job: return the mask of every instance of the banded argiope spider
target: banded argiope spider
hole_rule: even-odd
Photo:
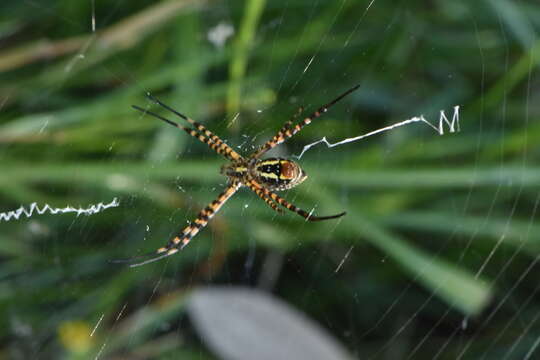
[[[206,226],[209,221],[220,209],[227,200],[242,186],[247,186],[274,210],[280,213],[284,212],[278,205],[296,213],[309,221],[318,221],[338,218],[346,214],[346,212],[328,216],[315,216],[299,208],[285,200],[274,192],[289,189],[298,185],[306,179],[307,175],[296,162],[282,158],[274,158],[260,159],[266,152],[285,141],[297,133],[306,125],[323,114],[332,106],[349,94],[358,89],[360,85],[356,85],[339,96],[293,126],[293,122],[303,111],[302,106],[292,118],[285,123],[278,133],[260,147],[251,156],[243,157],[204,126],[170,107],[149,94],[146,95],[151,101],[191,124],[193,128],[185,127],[160,115],[137,106],[133,106],[136,110],[150,115],[182,130],[206,144],[217,153],[228,159],[230,163],[221,167],[221,174],[227,176],[229,181],[228,185],[220,195],[200,212],[195,220],[156,252],[129,259],[117,261],[123,262],[150,257],[150,259],[130,265],[132,267],[143,265],[170,256],[183,249],[200,230]]]

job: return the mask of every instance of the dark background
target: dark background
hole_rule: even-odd
[[[540,244],[537,208],[539,200],[539,117],[540,5],[535,1],[484,0],[480,1],[267,1],[9,1],[0,6],[0,212],[36,202],[40,205],[85,207],[118,198],[121,206],[90,216],[44,214],[0,223],[0,355],[16,359],[41,358],[221,358],[226,356],[205,342],[205,328],[196,330],[186,305],[193,288],[216,284],[255,287],[275,296],[319,324],[354,357],[384,359],[501,359],[534,358],[540,332],[537,266]],[[301,104],[314,110],[359,82],[363,86],[271,154],[285,157],[301,153],[303,146],[323,138],[335,142],[421,115],[437,127],[441,109],[450,117],[458,104],[460,132],[439,134],[425,124],[416,123],[331,149],[321,144],[307,151],[299,162],[310,176],[304,184],[282,195],[302,208],[324,215],[347,210],[343,219],[311,224],[292,213],[277,215],[252,193],[243,188],[183,252],[163,261],[134,269],[107,261],[139,255],[160,247],[221,192],[227,180],[218,174],[223,158],[184,133],[131,109],[132,103],[161,112],[143,97],[147,91],[209,127],[244,155],[273,135]],[[219,26],[235,30],[221,47],[209,41],[207,36]]]

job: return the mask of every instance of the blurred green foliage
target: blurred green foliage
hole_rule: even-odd
[[[356,356],[431,359],[439,351],[440,358],[501,358],[501,353],[520,359],[533,349],[540,325],[530,320],[540,311],[535,274],[540,239],[536,213],[540,183],[538,81],[540,6],[534,1],[485,0],[481,1],[308,1],[85,1],[38,1],[0,4],[0,212],[34,202],[56,206],[86,206],[119,198],[120,206],[92,216],[42,215],[0,223],[0,308],[0,355],[12,358],[89,358],[136,354],[143,358],[213,358],[185,318],[185,297],[191,287],[211,283],[242,284],[270,290],[323,325]],[[132,104],[151,108],[144,96],[147,91],[204,124],[245,154],[274,134],[301,104],[312,110],[359,82],[362,87],[273,153],[285,156],[301,153],[302,147],[325,136],[332,142],[368,132],[422,114],[435,125],[442,109],[451,117],[454,105],[460,105],[460,132],[440,135],[421,122],[332,149],[319,144],[299,160],[310,176],[304,184],[284,195],[302,208],[324,214],[348,210],[343,220],[311,224],[292,214],[277,215],[249,191],[240,191],[182,253],[161,262],[135,269],[109,264],[108,260],[138,255],[158,248],[219,193],[227,180],[218,174],[222,159],[191,137],[132,109]],[[235,31],[221,46],[207,40],[210,33],[230,27]]]

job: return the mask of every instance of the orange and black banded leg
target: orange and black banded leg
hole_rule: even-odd
[[[283,206],[289,210],[296,213],[304,218],[309,221],[320,221],[338,218],[344,216],[347,212],[343,212],[335,215],[325,216],[315,216],[309,213],[304,210],[299,208],[288,202],[273,192],[266,189],[259,184],[255,180],[251,180],[246,185],[254,191],[253,187],[257,188],[263,191],[265,195],[269,197],[274,201]]]
[[[282,143],[285,139],[286,132],[291,130],[290,129],[292,125],[294,120],[298,118],[304,111],[304,107],[302,106],[297,109],[295,114],[284,124],[277,134],[272,137],[269,141],[261,146],[251,157],[253,158],[257,158],[276,145]],[[268,148],[268,144],[277,144]]]
[[[259,184],[254,181],[250,181],[245,184],[254,192],[264,201],[274,210],[279,213],[283,213],[282,209],[278,207],[277,203],[273,201],[270,197],[270,196],[266,195],[264,191],[260,186]]]
[[[239,159],[242,157],[226,144],[221,141],[219,143],[215,143],[212,139],[200,133],[193,129],[185,127],[160,115],[135,105],[132,105],[133,108],[144,113],[148,114],[169,124],[183,130],[190,135],[198,139],[202,142],[206,144],[213,150],[217,153],[223,156],[232,161]]]
[[[219,137],[209,130],[202,124],[188,117],[162,102],[158,99],[151,95],[152,94],[147,93],[147,97],[152,101],[157,104],[181,118],[193,125],[198,131],[203,133],[213,141],[216,144],[221,147],[223,146],[231,148],[223,142]],[[240,155],[233,151],[228,155],[234,160],[242,159]]]
[[[172,255],[183,249],[201,229],[205,227],[213,216],[217,213],[226,201],[240,188],[240,182],[234,182],[229,185],[217,198],[202,210],[199,213],[196,219],[188,226],[181,231],[179,235],[170,240],[167,245],[158,249],[155,253],[151,253],[125,260],[117,260],[113,262],[130,262],[136,259],[152,257],[150,259],[137,263],[131,264],[130,267],[135,267],[145,265],[159,260]]]
[[[277,135],[261,146],[261,148],[255,153],[254,157],[257,158],[269,150],[278,145],[282,143],[289,138],[293,136],[301,130],[305,126],[311,123],[315,119],[321,116],[325,113],[334,105],[345,97],[359,88],[361,84],[358,84],[340,95],[336,98],[328,103],[324,105],[319,108],[309,116],[305,118],[293,127],[289,126],[284,126]]]

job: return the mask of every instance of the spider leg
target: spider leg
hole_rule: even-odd
[[[147,93],[147,97],[152,101],[157,104],[181,118],[193,125],[198,131],[203,133],[212,140],[212,141],[220,146],[230,147],[222,141],[219,137],[209,130],[203,125],[201,123],[197,122],[190,118],[167,105],[162,102],[158,99],[151,95],[152,94]],[[240,155],[233,151],[229,154],[236,160],[241,159]]]
[[[251,179],[246,185],[260,196],[257,192],[257,190],[262,191],[266,197],[270,197],[274,201],[283,206],[289,210],[294,212],[303,217],[309,221],[320,221],[338,218],[344,216],[347,212],[343,212],[335,215],[325,216],[315,216],[303,210],[288,202],[275,193],[268,190],[256,182],[255,180]]]
[[[290,127],[291,127],[294,120],[300,116],[304,111],[304,107],[300,106],[297,110],[295,114],[284,124],[277,134],[273,136],[271,140],[270,140],[258,149],[252,156],[252,158],[257,158],[271,148],[267,149],[266,148],[267,143],[276,143],[276,145],[284,141],[279,139],[283,139],[286,132],[290,131]]]
[[[256,182],[255,181],[251,182],[251,181],[246,183],[246,187],[247,186],[254,192],[264,201],[274,210],[279,213],[283,213],[282,209],[278,207],[277,203],[271,199],[271,197],[266,194],[265,193],[262,189],[262,187],[258,187]]]
[[[277,141],[280,135],[282,135],[288,130],[289,130],[292,125],[293,121],[297,119],[304,111],[305,110],[303,106],[300,106],[290,119],[286,122],[278,132],[273,138],[272,140],[273,140]]]
[[[154,253],[145,254],[134,258],[122,260],[116,260],[112,262],[130,262],[130,260],[145,258],[150,257],[149,259],[142,262],[130,264],[130,267],[138,267],[164,258],[172,255],[183,249],[199,231],[207,225],[210,220],[220,209],[223,205],[239,188],[241,184],[238,182],[233,182],[212,202],[202,210],[199,213],[195,221],[182,230],[178,236],[176,236],[168,242],[166,246],[160,248]]]
[[[162,259],[171,255],[172,254],[166,254],[156,255],[156,253],[150,253],[142,255],[124,259],[117,259],[111,260],[108,262],[113,263],[117,263],[121,264],[126,263],[133,263],[133,261],[143,259],[149,259],[144,261],[132,264],[130,264],[130,267],[136,267],[148,264]]]
[[[132,105],[133,108],[143,113],[148,114],[169,124],[183,130],[191,136],[197,138],[202,142],[206,144],[213,150],[217,153],[223,156],[232,161],[236,160],[241,159],[241,155],[236,152],[229,146],[222,141],[216,136],[207,130],[207,132],[213,135],[213,137],[217,138],[218,142],[214,141],[212,137],[206,136],[195,130],[190,128],[185,127],[160,115],[135,105]]]
[[[315,119],[321,116],[330,108],[345,97],[359,88],[361,84],[358,84],[343,93],[333,100],[319,108],[310,115],[299,122],[295,126],[291,128],[292,123],[290,119],[275,136],[264,144],[254,153],[253,158],[258,158],[269,150],[282,143],[300,131],[305,126],[311,123]]]

